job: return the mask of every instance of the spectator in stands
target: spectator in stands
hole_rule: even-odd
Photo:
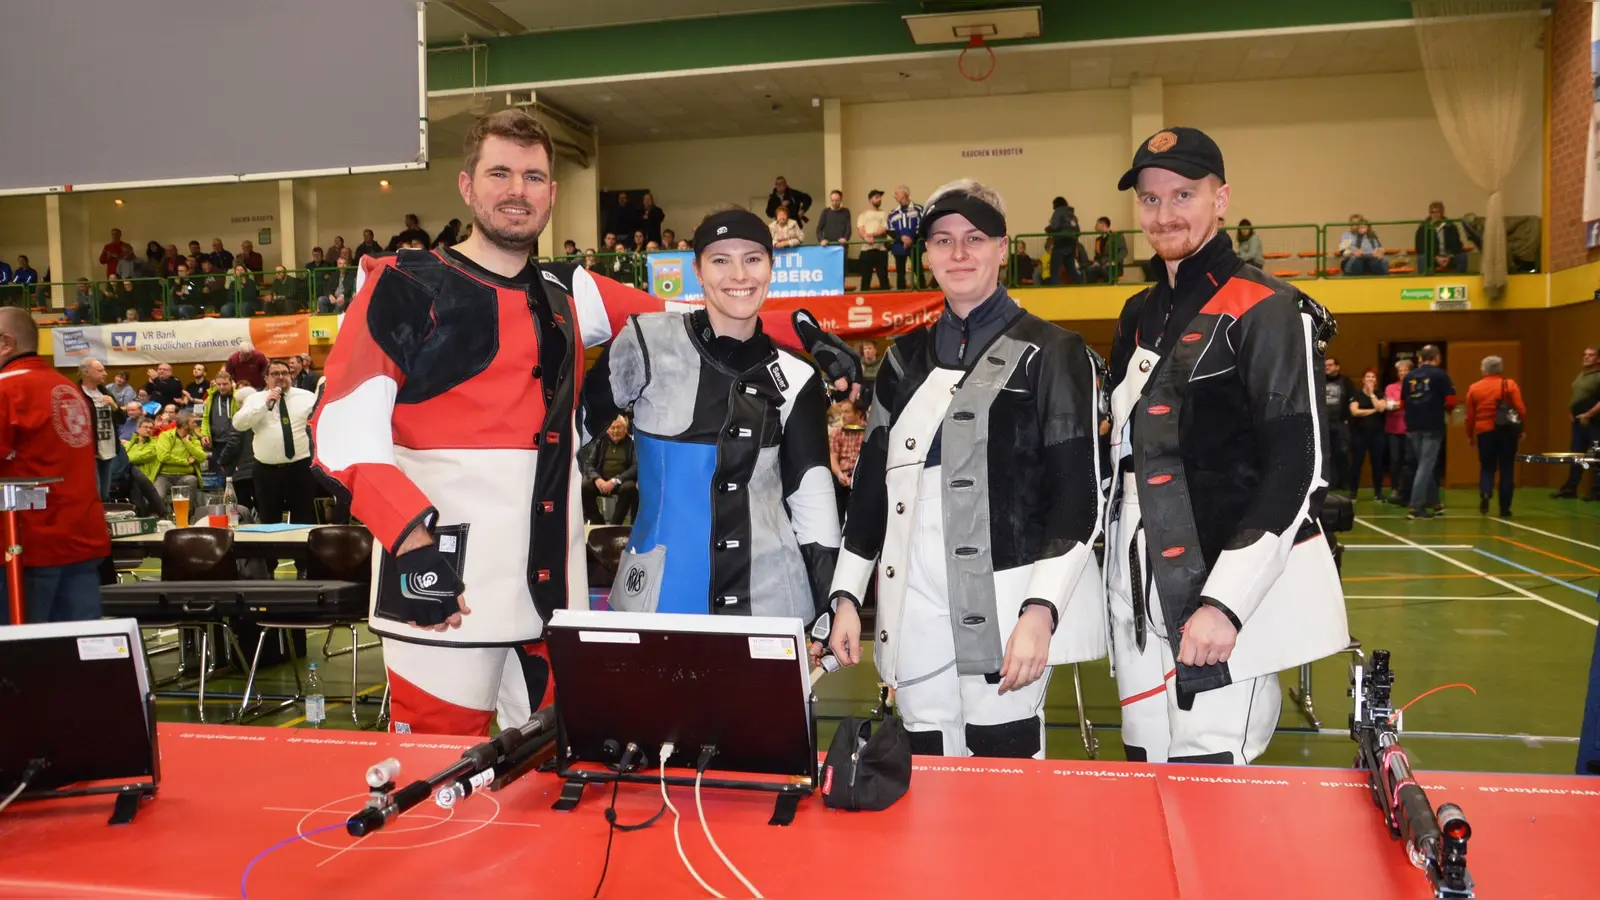
[[[618,252],[622,249],[618,244],[617,234],[609,231],[603,235],[602,252],[608,255],[614,254]]]
[[[192,369],[192,381],[184,386],[192,405],[204,403],[211,388],[211,382],[208,377],[205,365],[201,363],[195,363]]]
[[[201,281],[199,295],[202,311],[221,314],[223,305],[229,300],[226,278],[218,275],[224,270],[218,269],[211,257],[201,259]]]
[[[859,290],[871,290],[872,277],[875,272],[878,279],[878,290],[888,290],[888,254],[887,249],[888,233],[887,216],[881,208],[884,192],[877,189],[868,191],[869,208],[861,213],[856,219],[856,233],[865,244],[860,253],[860,264],[862,273]]]
[[[626,416],[618,415],[603,434],[597,436],[579,451],[584,474],[581,490],[585,521],[591,524],[622,525],[636,509],[638,502],[638,465],[634,441],[629,432],[629,422]],[[600,496],[615,496],[616,503],[608,518],[602,515],[599,506]]]
[[[1323,477],[1333,490],[1345,484],[1351,448],[1351,437],[1349,426],[1351,416],[1350,407],[1356,392],[1354,386],[1348,378],[1342,375],[1339,361],[1329,354],[1324,361],[1324,403],[1327,426],[1327,440],[1324,448]]]
[[[218,272],[232,271],[234,263],[234,255],[225,249],[224,243],[220,237],[215,237],[212,241],[210,257],[214,270]]]
[[[150,398],[147,388],[139,388],[136,392],[136,400],[144,410],[147,416],[159,412],[161,405]]]
[[[122,321],[126,323],[138,323],[140,319],[137,308],[130,306],[125,311]]]
[[[155,417],[155,432],[157,436],[175,427],[178,409],[174,403],[163,406]]]
[[[1459,229],[1455,223],[1446,221],[1444,204],[1440,201],[1435,201],[1429,205],[1428,218],[1417,228],[1414,239],[1419,261],[1427,267],[1423,271],[1428,274],[1446,272],[1466,273],[1468,256]]]
[[[607,216],[605,230],[616,236],[616,240],[623,244],[623,248],[628,248],[628,243],[637,226],[638,212],[631,207],[629,195],[625,192],[619,192],[616,196],[616,204]]]
[[[803,227],[808,220],[808,213],[812,205],[812,198],[804,192],[790,187],[785,177],[780,175],[775,178],[774,187],[766,203],[766,215],[768,219],[775,219],[777,210],[780,205],[787,204],[789,208],[791,217],[795,222]]]
[[[1571,420],[1570,452],[1588,454],[1595,441],[1600,440],[1600,424],[1593,421],[1595,416],[1600,414],[1600,347],[1590,346],[1583,350],[1580,371],[1572,383],[1569,405],[1569,416]],[[1568,478],[1561,488],[1550,496],[1555,499],[1576,499],[1584,471],[1583,467],[1573,464],[1570,469]],[[1589,492],[1585,499],[1591,501],[1600,501],[1600,470],[1596,470]]]
[[[336,278],[336,258],[328,258],[321,247],[313,247],[312,258],[302,267],[308,271],[307,282],[308,308],[310,298],[315,298],[320,309],[322,299],[334,290]]]
[[[591,273],[605,274],[599,261],[595,249],[585,249],[582,267]]]
[[[243,394],[237,393],[235,384],[226,370],[222,369],[217,373],[200,415],[200,439],[205,450],[210,454],[209,467],[211,471],[234,478],[236,496],[240,504],[249,507],[254,507],[253,477],[253,460],[250,435],[238,435],[232,424],[232,417],[251,390],[247,387],[242,388]]]
[[[248,386],[259,391],[264,386],[268,360],[262,352],[252,347],[236,351],[230,355],[224,367],[239,388]]]
[[[687,239],[679,239],[676,243],[676,249],[680,251],[685,251],[692,250],[692,243]]]
[[[146,277],[148,273],[142,260],[136,256],[134,249],[131,245],[124,243],[123,256],[117,263],[115,271],[115,278],[127,280]]]
[[[326,314],[342,313],[345,309],[348,301],[354,297],[356,271],[347,247],[337,261],[337,268],[329,270],[330,276],[326,283],[327,293],[319,297],[318,308],[319,313]]]
[[[420,227],[420,221],[415,214],[407,214],[404,219],[405,227],[402,231],[392,237],[386,248],[390,253],[413,241],[420,241],[424,249],[432,243],[429,234]]]
[[[244,262],[236,260],[233,274],[230,297],[222,306],[221,313],[223,317],[250,317],[261,309],[258,284],[255,275],[251,274]]]
[[[663,248],[655,241],[648,241],[645,246],[645,250],[646,254],[658,252]]]
[[[1387,401],[1379,392],[1377,371],[1369,368],[1364,372],[1361,386],[1351,398],[1348,409],[1351,446],[1351,457],[1349,491],[1353,500],[1359,492],[1361,476],[1365,461],[1370,458],[1371,462],[1374,499],[1381,500],[1384,477],[1385,449],[1384,417],[1387,411]]]
[[[772,236],[774,249],[780,249],[798,246],[804,241],[803,231],[799,222],[791,220],[789,207],[785,205],[779,205],[776,210],[776,217],[768,226]]]
[[[1077,265],[1080,225],[1074,209],[1064,197],[1058,196],[1052,199],[1052,215],[1045,230],[1054,238],[1052,261],[1052,280],[1058,284],[1075,284],[1083,281]]]
[[[172,487],[177,486],[188,486],[192,497],[198,497],[202,467],[209,457],[200,440],[195,412],[185,409],[175,413],[171,427],[164,431],[159,431],[154,441],[154,455],[157,461],[156,477],[152,479],[162,499],[170,498]],[[130,451],[130,460],[138,464]]]
[[[829,206],[823,210],[818,219],[817,230],[818,242],[823,245],[848,243],[852,229],[852,216],[849,209],[842,207],[843,192],[834,190],[829,193]]]
[[[102,388],[108,378],[104,363],[92,357],[85,357],[80,363],[78,384],[87,401],[92,416],[97,480],[102,501],[108,500],[111,481],[111,466],[117,455],[116,429],[124,422],[125,413],[114,397]]]
[[[460,218],[452,218],[436,237],[430,245],[431,249],[442,249],[450,247],[460,242],[462,238],[460,234],[462,226]],[[331,254],[337,259],[337,252]]]
[[[191,240],[188,244],[187,256],[192,258],[196,261],[191,265],[191,271],[198,271],[198,260],[206,255],[201,249],[200,241],[196,240]]]
[[[317,399],[316,394],[293,387],[288,363],[277,359],[268,365],[269,390],[253,394],[243,401],[233,419],[233,425],[239,431],[253,433],[252,446],[255,456],[255,489],[261,521],[268,523],[281,522],[286,511],[292,522],[310,524],[315,523],[314,500],[318,489],[311,473],[311,453],[308,420]]]
[[[204,254],[197,255],[195,254],[190,254],[184,258],[183,262],[187,265],[190,272],[197,274],[200,270],[200,260],[204,258]]]
[[[908,186],[900,184],[895,190],[894,196],[898,206],[887,215],[887,227],[894,237],[890,252],[895,257],[897,290],[906,290],[908,270],[916,264],[914,248],[923,212],[922,205],[912,202]],[[914,276],[915,283],[920,288],[923,282],[921,271],[917,271]]]
[[[1040,276],[1038,270],[1039,262],[1028,254],[1026,241],[1017,240],[1013,263],[1013,273],[1018,284],[1039,284]]]
[[[9,297],[9,285],[13,276],[13,271],[11,266],[3,260],[0,260],[0,298],[5,298]]]
[[[1085,273],[1085,281],[1091,283],[1115,283],[1119,280],[1127,255],[1126,243],[1121,235],[1113,231],[1111,221],[1108,217],[1102,216],[1097,219],[1095,225],[1096,234],[1093,257]]]
[[[332,242],[325,252],[325,257],[331,264],[336,263],[341,254],[345,253],[347,249],[342,235],[336,235]]]
[[[839,515],[843,520],[853,482],[853,476],[865,434],[861,407],[855,402],[847,399],[838,405],[840,413],[838,421],[829,429],[830,465],[835,481],[835,490],[839,504]]]
[[[173,376],[172,366],[168,363],[161,363],[147,371],[148,380],[145,388],[150,400],[163,406],[184,403],[185,391],[183,384]]]
[[[325,257],[323,247],[317,246],[312,249],[312,253],[311,257],[301,268],[313,272],[312,277],[315,278],[315,270],[323,269],[329,266],[329,263]]]
[[[1237,247],[1236,254],[1245,262],[1255,266],[1260,269],[1265,267],[1265,258],[1261,239],[1255,230],[1250,220],[1241,218],[1237,232]]]
[[[119,302],[123,309],[136,311],[139,320],[151,320],[156,299],[161,295],[161,285],[151,281],[134,282],[130,280],[121,281],[121,291]]]
[[[287,360],[291,370],[291,382],[294,387],[315,393],[319,378],[313,367],[311,356],[309,352],[290,356]]]
[[[1484,377],[1470,385],[1466,397],[1466,423],[1469,445],[1476,444],[1480,461],[1480,514],[1487,514],[1494,492],[1497,470],[1499,478],[1499,518],[1511,518],[1516,451],[1523,434],[1526,411],[1520,387],[1515,381],[1503,375],[1503,358],[1490,355],[1481,360],[1480,367]],[[1501,404],[1516,412],[1516,422],[1501,422]]]
[[[283,315],[298,310],[302,287],[299,280],[288,274],[286,267],[281,264],[275,267],[275,278],[269,286],[269,290],[266,296],[266,310],[269,315]]]
[[[1345,276],[1376,275],[1388,275],[1389,266],[1380,243],[1364,217],[1356,216],[1352,221],[1350,229],[1342,235],[1338,248],[1341,270]]]
[[[679,242],[675,233],[672,229],[668,228],[662,230],[661,247],[669,249],[677,248]]]
[[[114,375],[110,384],[104,388],[116,401],[120,407],[125,407],[136,400],[136,391],[129,382],[127,372],[119,371]]]
[[[103,248],[98,261],[105,267],[106,275],[109,277],[116,274],[118,263],[124,258],[124,248],[131,250],[131,245],[126,244],[122,239],[121,229],[113,228],[110,233],[111,239]]]
[[[1418,355],[1420,365],[1406,376],[1402,386],[1408,440],[1416,462],[1416,470],[1409,497],[1410,505],[1408,518],[1431,518],[1442,510],[1437,472],[1445,430],[1445,415],[1456,406],[1456,391],[1448,374],[1440,367],[1441,355],[1437,347],[1431,344],[1423,346]]]
[[[240,254],[235,259],[236,264],[243,265],[244,269],[251,273],[261,273],[264,269],[264,260],[261,254],[255,250],[253,242],[247,239],[242,241]]]
[[[648,240],[642,229],[635,229],[631,240],[630,247],[636,252],[641,253],[645,251]]]
[[[170,278],[176,275],[178,265],[184,261],[184,257],[179,253],[175,244],[167,244],[164,248],[161,267],[158,271],[162,277]]]
[[[664,220],[664,211],[656,205],[652,192],[646,190],[641,199],[642,205],[637,218],[636,229],[643,231],[646,241],[654,241],[661,244],[663,237],[662,224]]]
[[[122,408],[124,412],[124,421],[118,428],[118,440],[125,443],[137,432],[139,424],[148,420],[142,406],[135,400],[122,404]]]
[[[38,272],[31,266],[29,256],[19,254],[17,267],[12,274],[11,283],[15,285],[34,285],[38,283]]]
[[[178,319],[192,319],[198,314],[199,286],[189,277],[191,268],[185,263],[180,263],[177,268],[177,273],[171,287],[171,298],[174,311]]]
[[[146,270],[158,277],[164,274],[166,258],[166,251],[159,241],[152,240],[147,243],[145,258]]]
[[[70,300],[66,311],[67,319],[71,324],[80,325],[91,324],[95,321],[93,311],[95,300],[88,278],[78,278],[75,296]]]
[[[384,252],[384,247],[374,240],[374,232],[370,229],[364,229],[362,233],[363,240],[356,248],[355,258],[358,262],[362,257],[377,254]]]
[[[580,257],[575,240],[568,239],[563,242],[562,260],[577,262]]]

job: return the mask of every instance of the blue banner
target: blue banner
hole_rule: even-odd
[[[844,295],[844,248],[840,246],[805,246],[775,251],[772,280],[768,298],[831,296]],[[684,301],[702,301],[704,297],[702,288],[693,270],[693,253],[689,251],[651,253],[648,257],[649,289],[652,294],[667,300]]]

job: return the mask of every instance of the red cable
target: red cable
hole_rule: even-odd
[[[1432,688],[1418,695],[1398,709],[1389,717],[1389,724],[1395,722],[1399,715],[1423,698],[1440,691],[1452,688],[1464,688],[1476,695],[1476,691],[1471,685],[1464,683],[1451,683]]]

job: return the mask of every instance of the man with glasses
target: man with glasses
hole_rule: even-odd
[[[316,402],[316,395],[293,386],[289,364],[281,360],[274,360],[267,366],[267,390],[252,394],[241,403],[231,422],[237,431],[253,433],[252,443],[255,459],[255,490],[258,513],[262,523],[279,523],[287,511],[291,523],[315,524],[314,501],[318,491],[311,470],[311,447],[308,423]]]

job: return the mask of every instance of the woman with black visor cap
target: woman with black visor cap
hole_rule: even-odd
[[[1092,550],[1102,507],[1097,451],[1098,421],[1097,359],[1080,336],[1025,312],[998,282],[1008,248],[1003,203],[995,192],[970,179],[945,184],[930,197],[921,225],[928,261],[947,301],[938,321],[896,339],[880,369],[865,441],[858,460],[831,597],[834,616],[829,649],[847,666],[862,659],[858,606],[876,569],[878,606],[875,660],[880,677],[896,691],[896,704],[916,753],[955,756],[1044,757],[1043,704],[1050,666],[1098,658],[1106,653],[1103,588]]]
[[[638,463],[639,510],[609,598],[613,608],[632,611],[799,617],[810,624],[824,608],[839,543],[839,520],[832,480],[826,424],[828,397],[814,365],[775,346],[763,331],[758,317],[771,283],[773,244],[769,227],[753,213],[737,208],[710,214],[694,232],[694,269],[704,289],[705,305],[694,311],[634,315],[585,379],[584,400],[587,422],[611,422],[621,408],[633,405]]]

